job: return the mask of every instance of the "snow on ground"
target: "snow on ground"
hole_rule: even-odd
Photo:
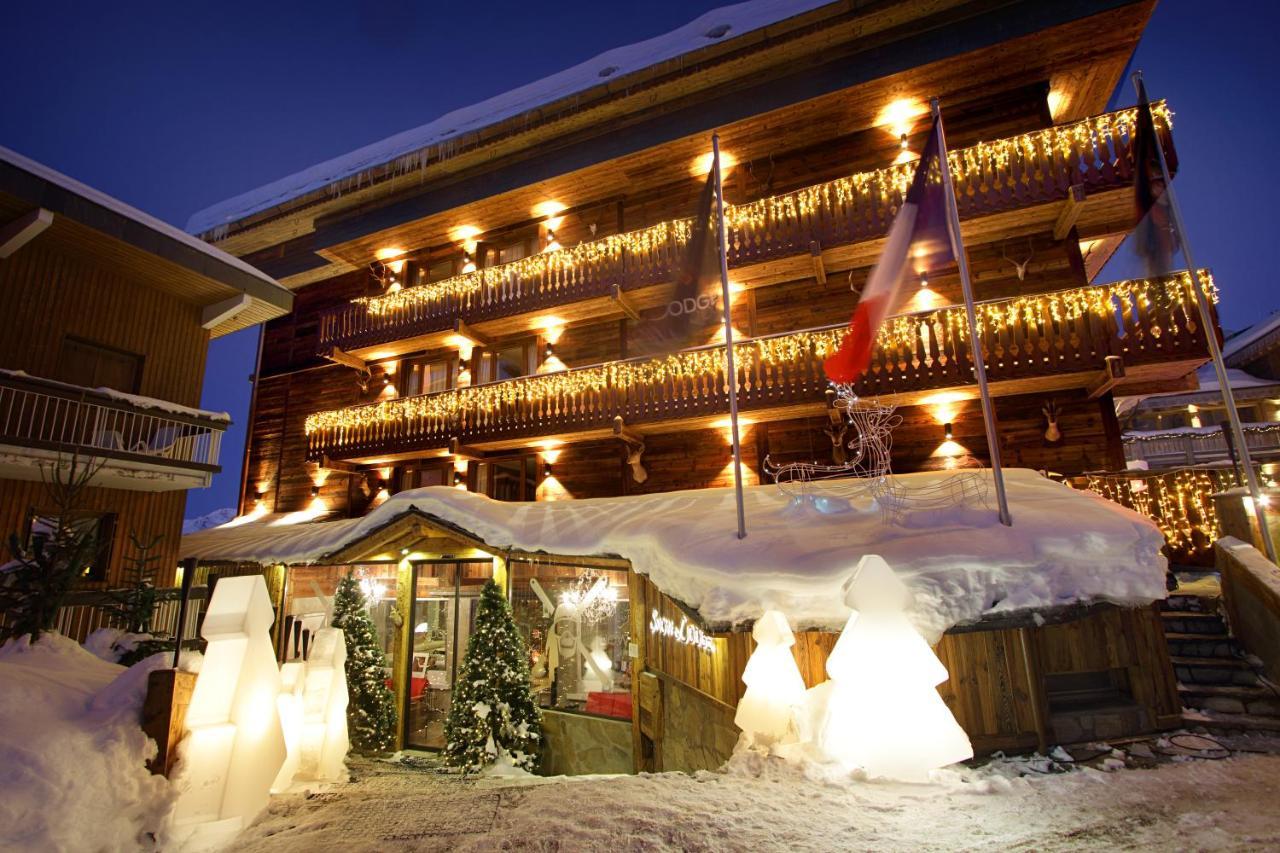
[[[311,794],[276,797],[264,815],[243,833],[232,848],[245,853],[308,853],[315,850],[374,851],[631,851],[774,851],[890,850],[1275,849],[1280,840],[1274,781],[1280,770],[1280,755],[1240,755],[1223,760],[1192,760],[1147,770],[1082,770],[1041,776],[1026,761],[1010,760],[977,770],[954,771],[942,784],[833,783],[803,779],[794,767],[773,761],[763,766],[733,762],[726,771],[521,780],[463,779],[392,764],[353,762],[354,782]]]
[[[185,535],[225,524],[236,516],[236,511],[234,507],[224,507],[198,517],[184,519],[182,534]]]
[[[145,769],[145,761],[155,753],[155,744],[138,727],[149,672],[166,664],[163,656],[155,656],[128,669],[99,659],[68,638],[46,633],[35,646],[23,640],[0,647],[0,849],[19,851],[127,851],[151,848],[145,833],[159,831],[172,802],[169,782]]]
[[[1102,599],[1131,606],[1165,597],[1164,538],[1151,520],[1089,492],[1077,491],[1025,469],[1005,470],[1013,527],[1000,526],[993,508],[972,503],[939,510],[910,511],[891,521],[870,498],[844,500],[829,486],[813,485],[823,507],[794,503],[773,484],[745,488],[747,539],[734,538],[734,490],[717,488],[624,497],[510,504],[452,488],[436,487],[400,492],[362,518],[307,524],[291,523],[291,516],[240,517],[224,526],[183,537],[182,554],[208,559],[291,564],[315,562],[413,510],[457,526],[494,547],[580,556],[621,555],[665,592],[694,607],[712,624],[739,623],[757,618],[767,607],[784,611],[794,627],[840,630],[849,615],[840,590],[863,554],[880,554],[908,582],[916,596],[911,621],[932,643],[949,627],[989,614]],[[903,489],[929,488],[965,472],[925,472],[896,477]]]
[[[831,0],[752,0],[715,9],[674,30],[647,40],[609,50],[573,67],[467,107],[455,110],[434,120],[193,213],[186,227],[193,235],[203,233],[336,182],[349,182],[359,187],[362,173],[402,158],[411,162],[422,150],[440,146],[463,135],[608,83],[613,83],[630,74],[711,45],[718,44],[827,4]]]

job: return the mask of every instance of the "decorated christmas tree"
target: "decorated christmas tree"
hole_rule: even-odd
[[[333,604],[332,626],[343,631],[347,647],[345,666],[349,700],[347,711],[349,735],[352,749],[363,754],[385,753],[394,749],[397,719],[393,692],[386,686],[386,660],[367,609],[365,596],[353,574],[349,573],[339,581]]]
[[[524,641],[513,620],[509,605],[496,583],[490,579],[483,589],[477,611],[476,620],[454,688],[451,707],[445,726],[447,744],[443,755],[449,765],[468,773],[476,772],[500,759],[528,771],[535,770],[541,731],[541,716],[531,688],[528,655]]]

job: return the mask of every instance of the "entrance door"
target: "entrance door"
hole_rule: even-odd
[[[483,561],[419,563],[415,567],[412,647],[408,658],[409,674],[408,707],[406,715],[406,743],[410,748],[439,749],[445,746],[444,725],[450,706],[453,686],[474,625],[476,607],[482,586],[492,575],[492,560]]]

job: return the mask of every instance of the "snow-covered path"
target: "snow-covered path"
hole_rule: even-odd
[[[412,850],[632,851],[637,850],[762,851],[900,850],[1275,849],[1280,845],[1279,755],[1238,755],[1226,760],[1167,764],[1152,770],[1086,771],[1013,779],[975,774],[968,782],[926,787],[866,783],[837,786],[797,779],[789,769],[765,768],[762,772],[671,774],[522,781],[491,779],[468,781],[390,764],[353,762],[353,783],[318,794],[278,797],[234,848],[241,851]]]

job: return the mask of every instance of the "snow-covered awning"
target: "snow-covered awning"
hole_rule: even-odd
[[[1137,606],[1164,597],[1166,564],[1160,530],[1147,518],[1089,492],[1077,491],[1025,469],[1005,470],[1013,527],[1000,526],[994,510],[977,504],[906,512],[891,520],[870,498],[844,500],[831,487],[821,512],[811,503],[795,503],[772,484],[745,489],[748,538],[736,540],[733,489],[723,488],[556,502],[509,503],[442,486],[400,492],[362,518],[294,525],[290,516],[245,517],[183,538],[181,555],[209,561],[318,564],[410,513],[485,543],[496,552],[542,552],[583,557],[621,557],[667,594],[697,609],[708,624],[721,625],[753,621],[767,606],[784,611],[796,627],[840,629],[849,614],[840,589],[864,554],[880,554],[908,581],[916,595],[912,621],[933,640],[949,628],[993,614],[1102,600]],[[926,488],[963,474],[927,471],[898,477],[907,488]]]

